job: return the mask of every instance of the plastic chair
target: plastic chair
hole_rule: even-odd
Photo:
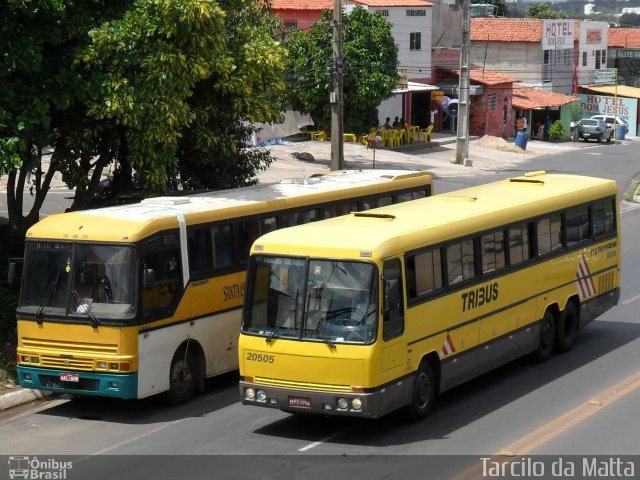
[[[423,137],[423,141],[427,141],[430,142],[431,140],[431,133],[433,129],[433,125],[429,125],[429,126],[421,130],[420,131]]]

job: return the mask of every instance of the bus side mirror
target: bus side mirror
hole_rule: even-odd
[[[143,271],[143,289],[148,290],[152,289],[155,283],[155,271],[154,269],[144,268]]]
[[[7,281],[9,285],[14,285],[16,280],[16,262],[12,260],[9,260],[8,267],[7,277]]]
[[[23,261],[23,258],[8,258],[8,262],[7,279],[8,284],[13,286],[18,282],[21,275],[21,269]]]

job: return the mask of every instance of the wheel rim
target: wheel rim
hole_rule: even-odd
[[[179,393],[183,393],[188,391],[192,382],[192,373],[190,368],[188,362],[182,360],[178,360],[174,365],[172,372],[171,378],[171,382],[172,390]]]
[[[416,405],[419,409],[423,409],[427,408],[431,398],[432,386],[428,376],[425,372],[421,372],[416,379],[415,399]]]

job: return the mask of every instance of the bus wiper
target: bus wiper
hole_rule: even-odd
[[[268,335],[265,339],[266,343],[270,343],[276,334],[289,319],[290,317],[284,314],[283,318]],[[298,310],[298,301],[299,291],[297,288],[295,299],[295,308],[293,313],[294,315],[294,327],[295,325],[295,319],[297,318]]]
[[[43,322],[43,311],[49,300],[49,299],[57,286],[58,281],[59,277],[59,271],[58,273],[58,277],[49,284],[45,297],[42,303],[39,307],[36,313],[35,317],[37,323],[41,325]]]
[[[91,309],[91,305],[87,303],[82,303],[86,308],[81,310],[76,307],[76,313],[86,313],[90,317],[93,328],[97,328],[100,324],[100,320],[93,313]],[[72,292],[76,301],[76,303],[80,303],[81,298],[77,290],[73,289]]]

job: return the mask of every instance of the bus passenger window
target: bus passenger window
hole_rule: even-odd
[[[407,267],[407,287],[410,298],[415,298],[419,296],[433,291],[442,288],[441,252],[440,248],[432,251],[415,255],[408,258]]]
[[[396,203],[403,203],[411,200],[414,198],[412,193],[410,192],[405,192],[407,193],[402,193],[397,195],[396,197],[397,199]]]
[[[510,265],[516,265],[530,259],[531,257],[531,253],[529,230],[529,226],[526,222],[509,228],[509,245]]]
[[[590,236],[590,232],[588,210],[587,206],[582,206],[573,208],[567,209],[566,216],[566,231],[567,245],[572,246],[591,237]]]
[[[274,217],[270,217],[266,218],[260,220],[260,235],[263,235],[277,229],[277,223],[275,215]]]
[[[349,214],[349,213],[358,211],[358,207],[357,202],[351,202],[349,203],[343,204],[338,206],[336,212],[338,217],[339,216]]]
[[[253,220],[252,221],[242,222],[237,224],[237,232],[238,244],[237,249],[238,260],[240,264],[246,264],[248,259],[251,246],[255,240],[259,235],[259,226],[257,221]]]
[[[211,233],[208,228],[204,229],[202,228],[197,230],[190,228],[188,232],[189,266],[190,271],[195,274],[199,272],[204,271],[213,267],[212,244]]]
[[[392,259],[384,262],[383,269],[384,288],[383,293],[384,298],[383,313],[383,339],[386,341],[397,337],[403,333],[404,329],[404,309],[402,279],[401,266],[399,259]]]
[[[475,275],[475,265],[473,253],[473,240],[469,239],[449,246],[447,249],[447,259],[448,281],[449,285],[473,278]]]
[[[597,236],[615,232],[615,222],[613,201],[609,199],[606,200],[594,202],[592,206],[592,211],[594,230],[594,234]]]
[[[388,195],[386,196],[380,197],[378,200],[378,205],[381,207],[391,205],[393,204],[393,197],[392,195]]]
[[[505,264],[504,239],[504,235],[501,230],[488,234],[481,237],[482,272],[484,274],[492,272],[504,268]]]
[[[562,248],[561,222],[561,218],[560,214],[554,214],[550,216],[539,220],[537,223],[538,255],[545,255]]]
[[[217,225],[213,227],[213,242],[215,267],[218,268],[229,266],[233,264],[233,253],[234,249],[233,232],[232,224],[225,224],[223,225]]]
[[[177,240],[177,235],[169,234],[164,236],[164,240],[161,247],[156,240],[152,239],[143,244],[143,260],[144,276],[147,281],[144,286],[143,293],[143,313],[145,317],[160,317],[168,315],[175,301],[181,293],[181,286],[182,278],[180,249]]]
[[[368,198],[370,199],[365,199],[361,201],[361,206],[360,210],[363,211],[369,210],[375,208],[379,207],[377,199],[373,198]]]

